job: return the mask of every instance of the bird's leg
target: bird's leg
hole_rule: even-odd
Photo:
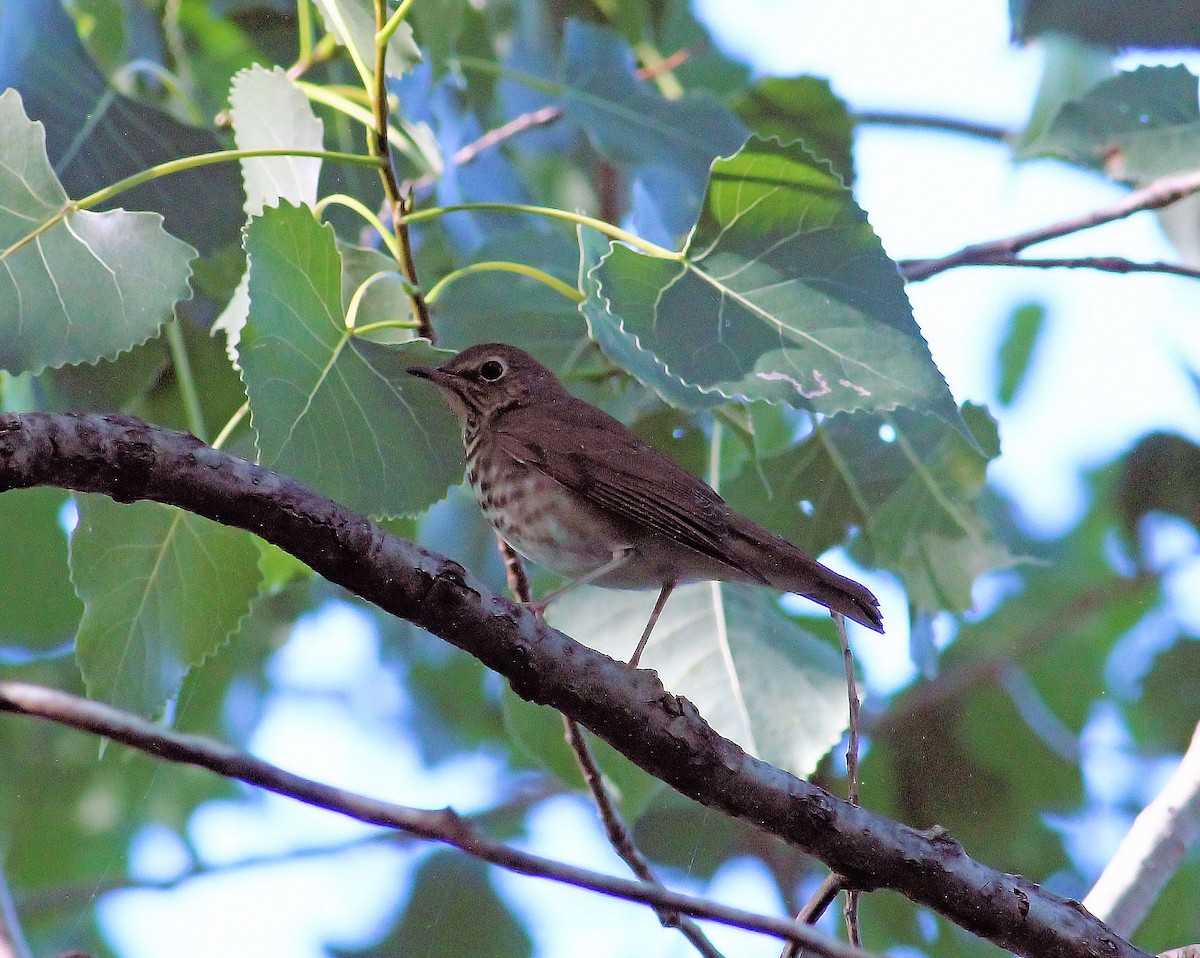
[[[540,616],[551,603],[566,594],[580,587],[596,581],[626,563],[634,552],[633,546],[626,546],[614,551],[611,559],[606,563],[591,572],[552,591],[539,601],[530,603],[529,606],[535,614]]]
[[[641,638],[629,662],[630,667],[637,668],[640,657],[648,641],[668,598],[675,587],[675,582],[665,582],[662,588]]]

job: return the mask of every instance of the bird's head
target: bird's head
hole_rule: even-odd
[[[530,404],[562,389],[553,373],[527,353],[511,345],[491,343],[473,346],[462,351],[439,367],[416,366],[407,368],[408,373],[427,380],[437,386],[453,410],[463,419],[477,418],[486,419],[499,411]]]

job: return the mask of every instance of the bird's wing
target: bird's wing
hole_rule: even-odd
[[[512,457],[534,467],[567,488],[579,494],[624,523],[646,526],[703,554],[754,575],[731,550],[725,503],[715,491],[602,411],[575,399],[569,416],[546,417],[537,408],[517,408],[494,424],[499,445]]]

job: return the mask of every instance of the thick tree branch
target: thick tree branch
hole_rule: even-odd
[[[859,889],[892,888],[1010,951],[1035,958],[1145,958],[1146,954],[1123,940],[1076,903],[1045,891],[1027,879],[1006,875],[973,860],[940,828],[923,833],[839,800],[823,790],[756,759],[711,729],[690,702],[665,690],[653,670],[633,670],[564,636],[519,606],[495,594],[456,563],[384,533],[369,520],[311,492],[296,481],[207,447],[193,437],[154,427],[128,416],[30,414],[0,416],[0,489],[50,485],[105,494],[119,501],[153,499],[250,531],[292,553],[329,580],[447,640],[505,677],[519,696],[558,709],[602,737],[647,772],[707,806],[752,823],[806,850]]]
[[[902,275],[910,282],[926,279],[936,274],[959,266],[976,265],[1011,264],[1020,252],[1032,245],[1127,217],[1141,211],[1162,208],[1200,191],[1200,170],[1160,178],[1143,188],[1132,191],[1116,203],[1091,212],[1009,237],[971,245],[943,258],[909,261],[901,268]]]
[[[639,902],[802,943],[827,958],[870,958],[869,954],[807,927],[797,926],[787,920],[755,914],[648,884],[609,876],[525,852],[487,838],[451,809],[421,809],[387,803],[298,776],[213,740],[196,735],[173,732],[118,709],[56,690],[19,682],[0,682],[0,710],[42,718],[107,737],[165,760],[207,768],[219,774],[372,824],[398,829],[425,839],[446,843],[477,858],[516,873],[547,878],[622,899]]]

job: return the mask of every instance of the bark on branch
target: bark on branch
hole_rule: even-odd
[[[1034,958],[1148,958],[1074,902],[1045,891],[1023,877],[1003,874],[971,859],[942,829],[921,832],[840,800],[821,789],[754,758],[710,728],[690,702],[665,690],[654,671],[632,669],[573,641],[482,584],[457,563],[389,535],[363,517],[315,493],[294,480],[207,447],[197,439],[123,416],[12,414],[0,416],[0,490],[47,485],[105,494],[118,501],[155,500],[248,530],[292,553],[327,579],[447,640],[505,677],[519,696],[560,710],[610,743],[644,770],[705,805],[754,824],[797,845],[844,877],[847,887],[893,889],[1007,950]]]

